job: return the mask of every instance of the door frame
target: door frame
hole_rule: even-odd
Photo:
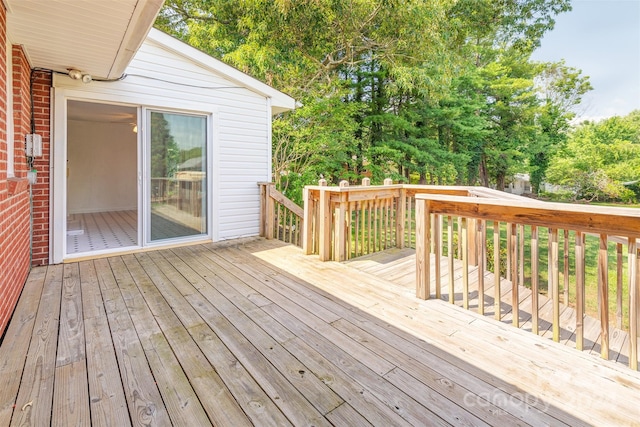
[[[58,264],[68,260],[111,254],[178,245],[182,244],[213,241],[218,232],[214,216],[218,193],[215,186],[218,180],[213,171],[219,170],[215,166],[219,157],[214,143],[216,135],[217,106],[209,110],[189,110],[160,105],[156,106],[143,103],[136,103],[131,99],[124,100],[108,94],[53,87],[52,92],[52,101],[51,133],[52,139],[50,165],[50,206],[49,235],[50,243],[49,260],[50,264]],[[67,254],[66,242],[67,222],[67,179],[66,175],[67,153],[67,105],[69,100],[120,105],[136,108],[138,129],[137,138],[137,158],[138,223],[138,246],[74,254]],[[205,116],[207,120],[207,182],[207,235],[152,242],[147,241],[143,231],[146,225],[144,208],[145,200],[149,190],[145,185],[146,140],[146,120],[145,115],[147,110],[162,111]]]
[[[188,111],[181,109],[160,107],[142,106],[139,113],[139,122],[143,125],[138,127],[139,141],[141,149],[141,160],[139,180],[141,184],[141,199],[139,203],[141,214],[139,214],[141,237],[140,243],[142,247],[154,248],[177,244],[204,241],[212,241],[213,235],[213,153],[213,124],[214,118],[211,112]],[[206,208],[206,234],[153,241],[151,239],[150,219],[151,213],[151,184],[149,179],[150,175],[150,130],[148,126],[151,111],[170,114],[178,114],[203,117],[206,121],[206,139],[205,146],[206,154],[205,158],[206,162]]]

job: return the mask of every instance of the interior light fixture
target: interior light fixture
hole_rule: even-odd
[[[89,74],[83,74],[81,77],[83,83],[87,84],[91,82],[92,80],[92,76]]]
[[[78,80],[83,79],[83,76],[81,71],[77,69],[69,69],[68,72],[69,77],[74,80]]]

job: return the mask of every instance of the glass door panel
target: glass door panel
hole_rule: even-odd
[[[153,111],[149,111],[147,116],[149,133],[148,168],[150,175],[149,197],[150,201],[149,237],[152,242],[161,240],[207,235],[207,152],[207,117],[201,116]]]

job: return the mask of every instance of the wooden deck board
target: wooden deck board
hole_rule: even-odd
[[[633,425],[640,417],[640,374],[611,361],[605,361],[493,320],[492,275],[486,273],[486,317],[437,300],[416,300],[406,270],[408,264],[402,251],[391,251],[391,260],[380,254],[345,264],[318,262],[316,257],[302,255],[301,249],[274,241],[247,239],[239,241],[188,247],[33,269],[0,350],[0,378],[0,425],[170,425],[273,426],[296,425],[581,425],[600,424]],[[510,284],[502,283],[503,321],[509,320]],[[617,359],[626,340],[612,333]],[[521,304],[530,304],[526,293],[520,294]],[[446,298],[448,279],[443,279],[443,298]],[[522,312],[522,324],[530,323],[527,312]],[[461,271],[455,271],[458,294]],[[571,329],[562,338],[571,343]],[[370,271],[356,270],[356,262]],[[469,300],[477,311],[477,297]],[[404,281],[400,286],[387,279]]]
[[[33,333],[37,312],[44,286],[47,269],[41,268],[33,271],[26,283],[23,291],[23,295],[19,300],[14,315],[3,340],[12,344],[0,346],[0,425],[4,426],[9,425],[14,411],[14,406],[19,388],[26,356]]]
[[[56,358],[56,348],[58,340],[58,328],[59,324],[61,292],[63,277],[63,267],[60,265],[47,268],[46,277],[33,332],[22,376],[20,388],[16,400],[16,404],[10,426],[36,426],[49,425],[51,420]]]

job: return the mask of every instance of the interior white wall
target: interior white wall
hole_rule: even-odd
[[[69,120],[67,130],[67,186],[68,214],[137,209],[137,134],[132,131],[132,126],[126,123],[109,123]]]

